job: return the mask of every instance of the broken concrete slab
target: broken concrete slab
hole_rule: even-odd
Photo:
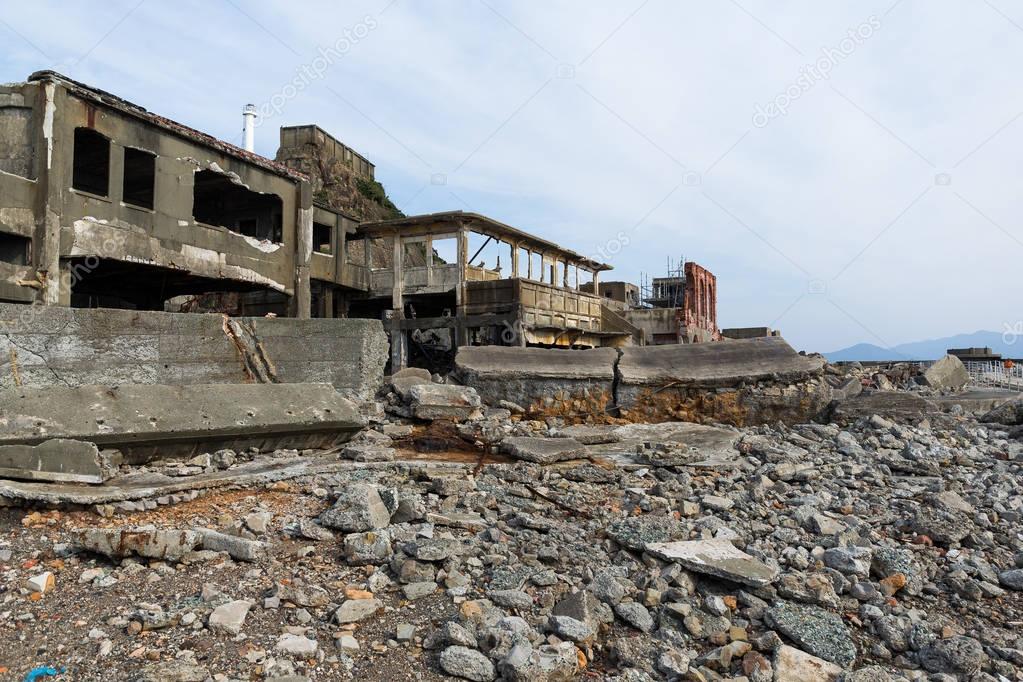
[[[413,416],[419,419],[428,420],[448,419],[459,421],[467,419],[482,408],[482,402],[476,390],[470,387],[445,384],[430,384],[414,384],[408,391],[410,408]]]
[[[823,412],[832,400],[832,387],[823,377],[824,358],[796,353],[780,336],[742,340],[732,340],[709,343],[637,347],[624,348],[618,366],[617,403],[622,417],[635,421],[676,421],[715,422],[741,425],[779,421],[790,423],[807,421]]]
[[[1020,392],[1001,388],[966,388],[968,389],[945,395],[935,396],[933,400],[943,412],[948,412],[952,407],[957,405],[969,413],[985,414],[1003,405],[1009,404],[1021,397]]]
[[[226,447],[237,450],[253,447],[268,451],[277,447],[326,448],[347,441],[365,425],[356,405],[344,398],[330,384],[221,384],[176,386],[146,385],[27,388],[0,391],[0,445],[35,445],[55,438],[83,440],[105,448],[119,448],[128,463],[141,463],[158,456],[193,455]]]
[[[92,528],[78,529],[74,531],[77,540],[85,550],[115,558],[122,558],[132,556],[171,560],[178,560],[199,546],[202,536],[197,532],[189,530],[161,530],[153,527],[117,529]]]
[[[512,437],[504,439],[501,444],[501,451],[506,454],[516,459],[542,464],[552,464],[563,461],[587,457],[587,449],[579,442],[571,438]]]
[[[970,382],[970,375],[964,364],[958,357],[946,354],[945,356],[926,369],[922,376],[922,382],[926,385],[937,390],[958,390],[963,388]]]
[[[765,613],[765,622],[795,643],[803,650],[815,656],[835,664],[845,667],[854,662],[857,656],[857,650],[848,630],[841,617],[831,612],[812,605],[781,602],[768,609]]]
[[[993,408],[981,417],[980,421],[984,423],[994,423],[1009,426],[1023,425],[1023,398],[1018,398]]]
[[[653,424],[630,424],[617,427],[614,432],[622,443],[637,443],[652,442],[656,443],[673,442],[685,445],[708,458],[726,457],[730,458],[735,456],[735,446],[741,434],[733,429],[685,422],[664,422]]]
[[[824,358],[797,354],[780,336],[736,341],[695,344],[596,349],[584,351],[507,347],[468,347],[459,350],[455,368],[462,383],[476,387],[488,404],[512,403],[522,406],[528,417],[561,417],[571,420],[606,417],[613,414],[632,421],[668,421],[721,422],[739,425],[780,421],[792,423],[806,421],[822,412],[832,400],[832,387],[823,377]]]
[[[935,402],[916,393],[897,391],[876,391],[868,393],[862,393],[851,398],[837,403],[832,412],[831,419],[837,423],[851,423],[861,418],[868,418],[875,415],[902,422],[915,421],[940,411]]]
[[[676,562],[690,570],[746,585],[757,587],[771,584],[778,577],[778,569],[770,566],[736,548],[729,540],[719,539],[686,541],[659,543],[648,543],[644,548],[647,553],[663,560]]]
[[[557,436],[571,438],[585,445],[597,445],[615,443],[620,441],[621,437],[617,431],[617,427],[609,425],[590,425],[583,424],[568,426],[558,431]]]
[[[431,373],[427,370],[419,368],[404,368],[395,373],[391,376],[390,383],[392,388],[399,396],[403,400],[408,401],[410,398],[409,391],[413,386],[433,383]]]
[[[475,387],[486,404],[497,406],[503,401],[521,406],[529,416],[569,416],[583,414],[607,414],[613,407],[614,367],[618,360],[618,351],[611,348],[584,350],[571,350],[486,346],[467,346],[459,349],[456,358],[456,373],[462,384]]]
[[[30,481],[0,480],[0,504],[10,505],[16,501],[27,501],[45,504],[104,505],[130,501],[137,501],[191,494],[196,491],[230,487],[258,486],[305,476],[336,472],[355,467],[368,469],[394,466],[389,463],[359,463],[338,460],[336,455],[314,455],[282,459],[264,457],[249,463],[237,465],[227,470],[182,477],[173,477],[157,474],[119,477],[109,480],[103,485],[88,486]],[[442,462],[415,462],[416,466],[432,471],[464,475],[469,468],[467,464]]]
[[[760,380],[797,381],[822,373],[825,361],[822,357],[797,354],[782,337],[766,337],[744,340],[733,340],[711,343],[629,347],[623,349],[619,368],[622,383],[627,386],[660,386],[668,383],[689,385],[727,387],[742,381],[751,382]]]
[[[101,484],[112,476],[121,460],[121,452],[114,450],[101,451],[94,443],[79,440],[63,439],[49,439],[36,445],[22,444],[0,445],[0,478],[73,483]]]

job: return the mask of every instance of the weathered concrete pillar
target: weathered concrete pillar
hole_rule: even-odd
[[[403,246],[402,241],[396,230],[393,237],[393,266],[392,270],[393,274],[392,289],[392,308],[399,311],[403,311],[403,291],[404,277]]]
[[[601,295],[600,294],[599,287],[599,271],[593,271],[592,274],[593,290],[593,294],[597,296]]]
[[[460,226],[457,233],[457,263],[458,279],[455,291],[456,299],[456,324],[454,328],[454,345],[459,347],[468,345],[468,330],[464,324],[463,306],[465,297],[466,277],[466,270],[468,258],[468,231],[464,226]]]
[[[406,367],[408,362],[408,332],[401,328],[401,322],[404,318],[401,310],[395,310],[392,314],[390,339],[391,345],[391,372],[392,374]]]
[[[517,243],[513,243],[511,246],[511,278],[517,278],[520,276],[519,267],[519,248]]]
[[[433,284],[433,239],[432,235],[426,235],[425,246],[426,282],[428,287]]]
[[[294,295],[292,299],[290,313],[292,317],[307,319],[311,317],[310,264],[313,246],[313,206],[311,184],[307,181],[300,181],[298,187],[298,203],[295,221],[295,236],[296,242]]]
[[[42,122],[36,142],[36,149],[41,151],[37,162],[36,205],[36,222],[32,246],[33,260],[41,285],[36,291],[36,303],[52,306],[70,306],[70,272],[62,273],[60,261],[60,223],[63,189],[65,185],[70,186],[70,178],[65,178],[61,171],[64,167],[63,159],[68,152],[65,141],[54,136],[58,120],[63,112],[57,110],[57,90],[54,82],[42,81],[41,88],[43,103]]]

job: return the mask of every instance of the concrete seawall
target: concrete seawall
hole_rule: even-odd
[[[832,390],[823,378],[824,359],[818,356],[799,355],[782,337],[761,338],[698,344],[628,348],[624,350],[617,369],[619,377],[615,395],[621,416],[632,421],[711,421],[743,425],[760,423],[805,421],[823,412],[831,402]]]
[[[57,386],[153,384],[180,385],[258,383],[329,383],[340,391],[360,397],[370,398],[381,383],[389,346],[380,321],[355,319],[229,318],[222,315],[100,309],[84,309],[0,304],[0,389]]]
[[[824,359],[798,354],[780,337],[699,344],[574,351],[487,347],[468,347],[460,350],[456,361],[459,380],[477,389],[485,401],[493,405],[503,399],[518,404],[534,417],[554,416],[599,419],[615,416],[632,421],[714,421],[739,425],[777,421],[805,421],[822,412],[831,401],[832,390],[823,378]]]

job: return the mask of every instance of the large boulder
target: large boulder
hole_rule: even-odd
[[[922,376],[922,382],[928,386],[938,390],[958,390],[963,388],[970,382],[970,375],[965,366],[959,358],[951,355],[946,355],[929,367]]]

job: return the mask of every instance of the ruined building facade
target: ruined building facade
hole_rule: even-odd
[[[223,291],[241,292],[250,312],[309,317],[313,291],[345,289],[344,272],[337,254],[343,247],[344,234],[355,229],[355,222],[335,210],[314,204],[309,181],[297,171],[156,115],[126,101],[51,72],[39,72],[24,83],[0,88],[0,193],[0,300],[80,307],[128,307],[160,310],[173,297]],[[313,254],[311,245],[317,224],[329,231],[333,252]]]
[[[626,310],[622,314],[630,323],[643,330],[645,343],[649,345],[659,345],[716,341],[722,338],[717,322],[717,279],[710,271],[694,262],[688,261],[680,268],[671,272],[669,276],[653,278],[642,306]]]

